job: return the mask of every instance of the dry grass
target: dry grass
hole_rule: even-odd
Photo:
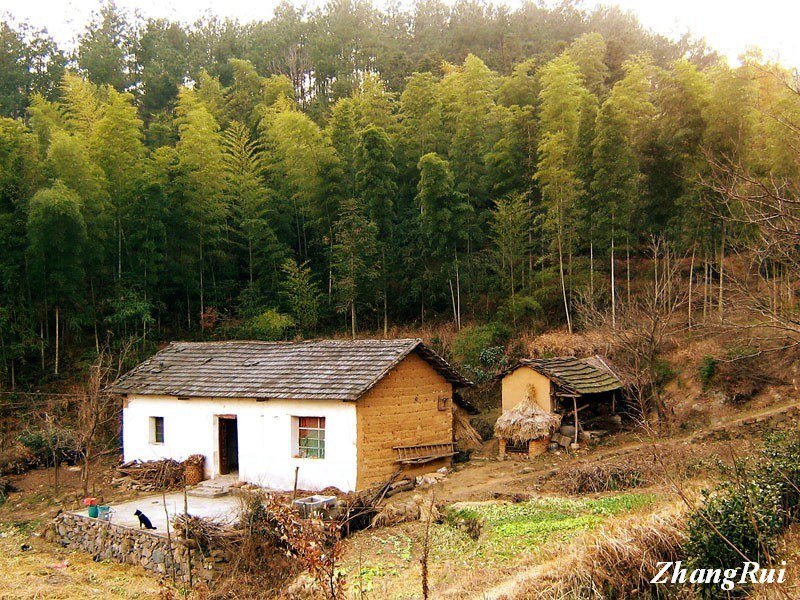
[[[598,332],[591,331],[583,333],[570,334],[558,330],[554,330],[525,340],[528,356],[533,357],[569,356],[584,357],[608,353],[608,340]]]
[[[470,450],[481,450],[483,445],[483,439],[476,429],[472,425],[470,421],[469,416],[465,410],[455,405],[453,412],[454,439],[456,440],[458,449],[463,451]]]
[[[641,486],[647,483],[641,471],[633,465],[628,463],[598,463],[589,465],[582,465],[571,470],[562,476],[562,488],[568,493],[573,495],[623,490]]]
[[[17,528],[9,526],[0,526],[0,600],[49,599],[117,599],[158,598],[161,589],[158,579],[148,574],[140,567],[133,567],[112,562],[93,562],[90,554],[70,551],[33,539]],[[24,543],[32,547],[27,550],[22,550]]]
[[[497,437],[506,439],[516,443],[522,443],[551,436],[561,421],[561,416],[544,411],[534,403],[524,402],[513,409],[502,414],[495,424],[494,430]]]

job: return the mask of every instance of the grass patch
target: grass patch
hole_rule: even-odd
[[[645,511],[662,500],[661,496],[629,492],[595,499],[541,498],[522,503],[470,502],[458,503],[442,510],[443,522],[432,525],[430,532],[430,555],[431,581],[442,589],[467,586],[482,586],[508,573],[517,565],[537,557],[536,550],[553,541],[568,540],[612,521],[615,516]],[[381,531],[357,533],[359,543],[366,543],[350,553],[345,565],[353,590],[372,590],[372,594],[383,597],[410,598],[409,590],[419,591],[419,557],[422,552],[424,523],[417,521]]]
[[[636,494],[630,493],[596,499],[575,500],[560,498],[543,498],[517,504],[479,504],[468,507],[483,519],[487,533],[486,543],[499,557],[504,558],[521,551],[533,549],[552,539],[569,539],[573,534],[592,529],[602,524],[605,519],[614,515],[630,513],[654,504],[657,497],[651,494]]]

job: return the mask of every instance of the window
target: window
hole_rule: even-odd
[[[156,416],[150,416],[150,443],[157,444],[164,444],[164,417]]]
[[[297,456],[301,458],[316,458],[321,459],[325,458],[325,417],[297,417]]]

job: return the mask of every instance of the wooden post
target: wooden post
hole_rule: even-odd
[[[574,395],[573,398],[574,420],[575,433],[574,434],[574,443],[578,444],[578,432],[579,422],[578,418],[577,399]]]
[[[505,438],[500,438],[499,441],[499,459],[501,460],[505,460],[506,452],[506,446],[507,442]]]
[[[532,459],[539,454],[538,450],[537,443],[535,440],[530,440],[528,443],[528,453],[529,459]]]
[[[298,483],[299,466],[296,466],[295,471],[294,482],[292,498],[292,503],[296,499]]]

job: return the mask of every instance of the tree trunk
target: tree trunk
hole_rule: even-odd
[[[122,252],[122,239],[121,224],[121,220],[118,215],[117,220],[117,250],[118,254],[117,261],[117,274],[118,280],[121,280],[122,265],[121,267],[122,260],[121,258]]]
[[[58,457],[58,450],[54,449],[52,454],[53,458],[54,472],[54,496],[58,496],[59,492],[60,474],[60,461]]]
[[[629,236],[626,235],[626,300],[629,307],[631,303],[631,281],[630,258],[630,247]]]
[[[200,303],[200,314],[202,318],[204,311],[204,274],[203,276],[204,267],[203,246],[201,241],[200,248],[200,261],[199,284],[199,289],[200,293],[199,297]]]
[[[696,246],[697,245],[693,245],[690,267],[688,287],[688,327],[691,331],[693,325],[692,306],[693,280],[693,272],[695,260]]]
[[[59,353],[60,331],[59,306],[60,305],[56,304],[55,309],[55,349],[54,370],[54,374],[58,376],[59,362]]]
[[[572,324],[570,314],[566,288],[562,243],[562,237],[559,233],[558,245],[560,278],[562,291],[562,295],[563,299],[568,330],[568,333],[572,334]]]
[[[614,229],[612,224],[611,246],[610,259],[611,294],[612,316],[612,326],[616,327],[616,293],[615,270],[615,250]],[[613,215],[612,217],[612,222],[613,224]]]
[[[99,354],[100,353],[99,342],[99,338],[97,322],[97,314],[96,301],[94,287],[93,283],[93,279],[90,279],[90,287],[92,300],[93,320],[94,339],[95,341],[96,353]]]
[[[253,282],[253,257],[252,240],[252,236],[248,236],[248,261],[249,279],[249,283],[252,284]]]
[[[355,339],[356,337],[356,316],[355,299],[351,303],[351,328],[352,338]]]
[[[718,306],[719,316],[721,323],[724,319],[724,264],[725,254],[726,232],[725,224],[723,223],[721,244],[720,247],[719,270],[719,291]]]
[[[85,451],[81,474],[81,480],[82,492],[84,497],[88,496],[88,485],[90,469],[90,462],[91,458],[90,453],[88,447]]]
[[[593,243],[593,239],[590,238],[590,283],[589,290],[590,300],[594,306],[594,260]]]
[[[387,291],[384,287],[383,302],[383,335],[385,339],[388,338],[388,312]]]
[[[460,331],[461,327],[461,314],[460,291],[460,272],[459,272],[457,256],[456,257],[456,303],[457,325],[457,330]]]
[[[703,309],[702,314],[704,323],[706,320],[708,315],[709,293],[709,265],[707,251],[704,258],[704,269],[703,292]]]
[[[451,294],[451,301],[454,319],[454,324],[458,330],[458,318],[456,302],[455,293],[452,278],[447,280],[448,282]]]

